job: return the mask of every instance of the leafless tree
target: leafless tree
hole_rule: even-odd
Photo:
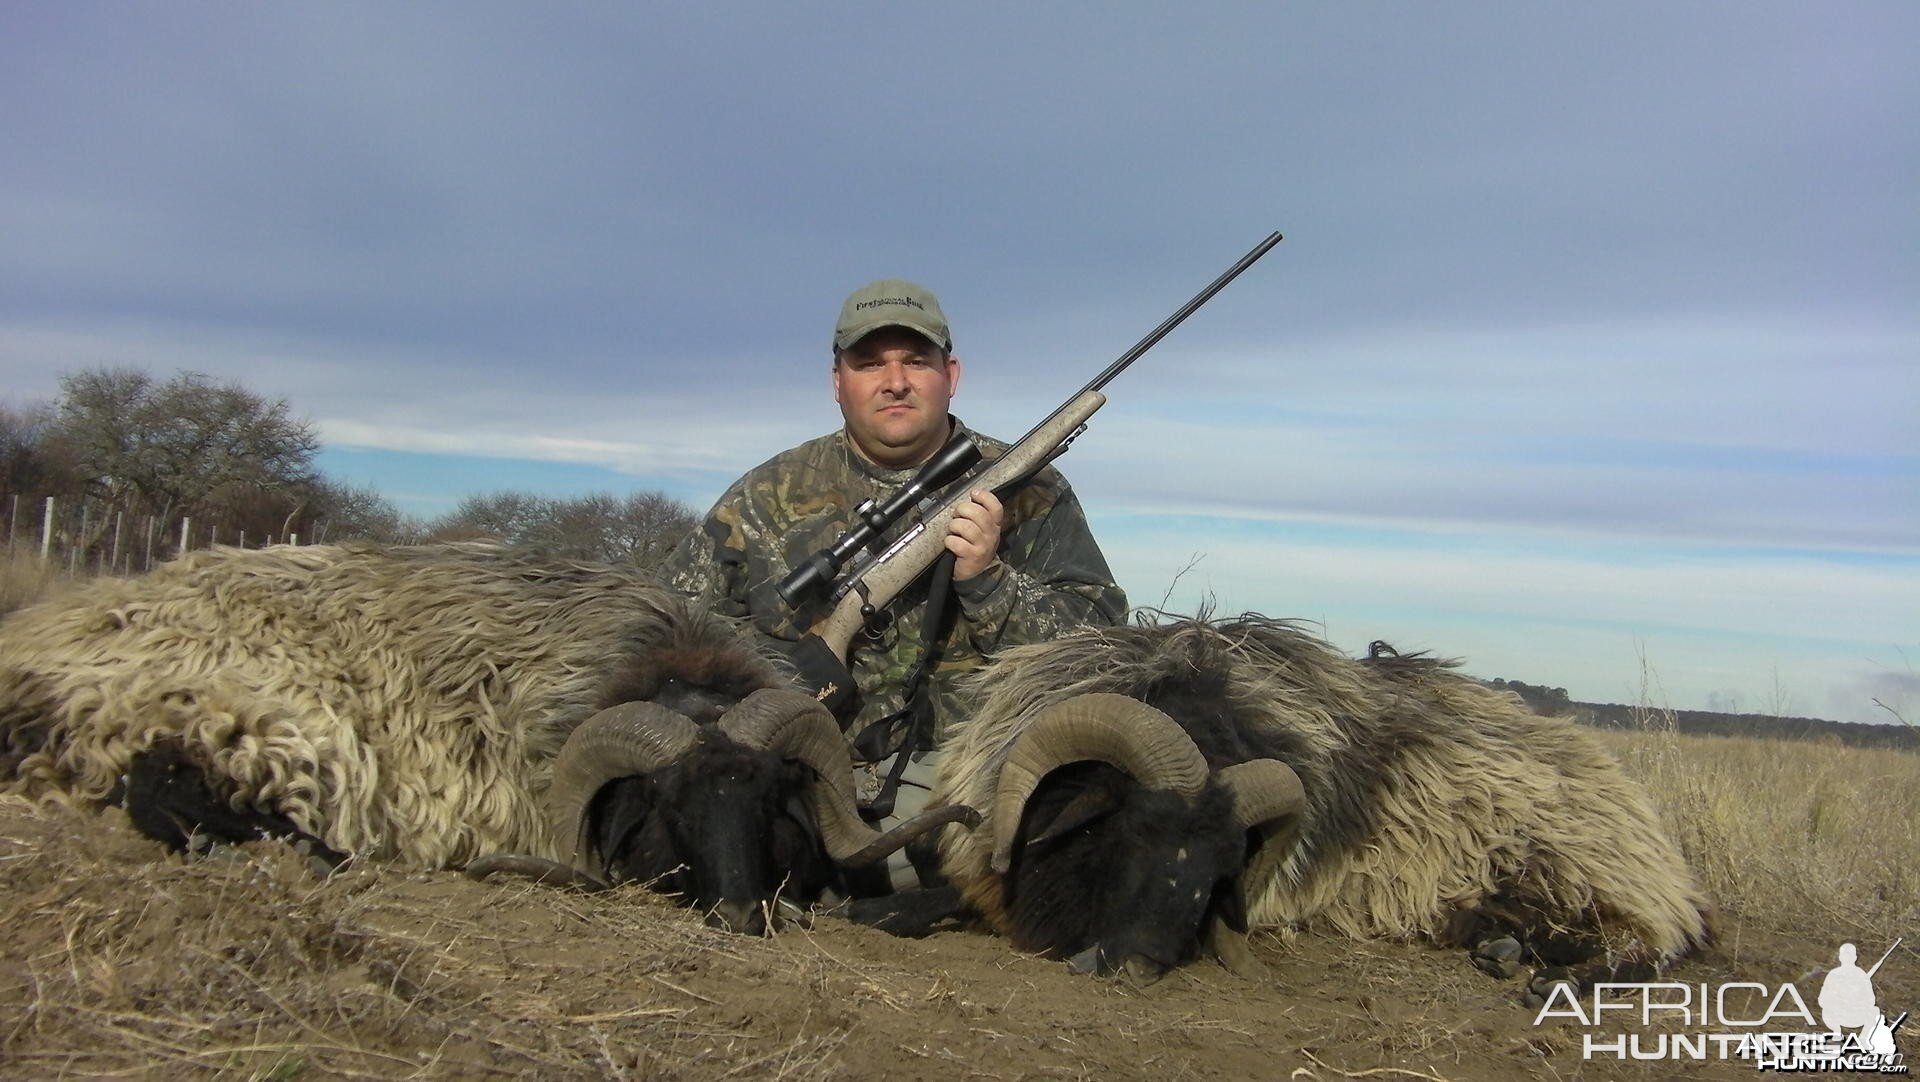
[[[695,511],[660,492],[640,492],[622,496],[600,493],[571,498],[548,498],[522,492],[504,491],[468,497],[455,511],[429,525],[428,535],[437,540],[460,540],[484,537],[539,547],[555,553],[587,559],[649,567],[657,565],[697,523]]]
[[[304,513],[310,526],[307,535],[320,542],[354,539],[390,542],[419,540],[421,527],[398,512],[394,506],[371,487],[350,485],[323,479],[314,483],[310,488]]]
[[[54,407],[44,402],[20,407],[0,405],[0,493],[30,495],[49,493],[65,494],[73,488],[75,479],[71,461],[57,436]]]
[[[310,422],[293,418],[285,399],[270,400],[236,383],[221,382],[198,372],[182,372],[163,383],[138,370],[102,368],[62,376],[57,425],[60,437],[89,493],[111,506],[161,515],[204,515],[216,510],[214,496],[252,490],[288,493],[317,481],[311,462],[319,441]]]
[[[501,491],[465,497],[454,511],[433,521],[427,529],[431,540],[454,541],[488,538],[513,543],[531,543],[547,513],[547,500],[529,493],[513,491]]]

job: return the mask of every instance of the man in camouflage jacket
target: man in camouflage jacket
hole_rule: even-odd
[[[748,618],[759,633],[780,643],[795,643],[827,610],[823,598],[795,613],[782,602],[774,588],[797,565],[836,540],[855,522],[853,508],[868,497],[882,502],[964,426],[947,411],[961,371],[945,318],[933,294],[910,282],[882,279],[849,296],[836,329],[831,383],[845,422],[843,429],[795,447],[754,468],[727,490],[706,518],[671,554],[664,569],[669,585],[705,601],[722,613]],[[1049,639],[1076,627],[1123,621],[1127,607],[1064,476],[1049,466],[1001,499],[978,490],[956,515],[946,543],[955,560],[949,631],[928,686],[938,742],[958,723],[953,681],[1000,648]],[[903,709],[907,678],[923,656],[922,622],[929,586],[924,576],[854,639],[847,662],[860,694],[858,713],[848,726],[850,737]],[[985,458],[999,456],[1006,444],[974,433]],[[903,522],[874,544],[876,553],[907,527]]]

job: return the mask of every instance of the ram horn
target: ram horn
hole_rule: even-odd
[[[832,714],[814,698],[790,689],[763,689],[750,694],[716,723],[723,732],[742,745],[774,752],[809,767],[819,779],[809,790],[825,849],[836,862],[846,866],[858,866],[881,859],[923,835],[954,821],[976,826],[980,816],[971,808],[952,805],[925,811],[883,833],[873,829],[859,817],[848,748]]]
[[[1232,797],[1234,818],[1240,829],[1256,831],[1259,842],[1243,873],[1243,893],[1250,905],[1264,891],[1264,887],[1299,835],[1300,818],[1306,806],[1305,792],[1297,773],[1287,764],[1273,758],[1247,761],[1222,768],[1215,776]]]
[[[1301,781],[1295,771],[1283,761],[1272,759],[1257,759],[1231,765],[1218,770],[1216,778],[1232,797],[1234,818],[1241,829],[1251,829],[1273,821],[1296,815],[1305,807],[1305,796]]]
[[[593,873],[537,856],[507,853],[496,853],[480,857],[469,863],[464,870],[466,878],[482,882],[496,874],[515,874],[543,885],[574,888],[589,893],[609,890],[613,885]]]
[[[995,796],[993,868],[1000,875],[1008,872],[1025,804],[1048,773],[1070,763],[1089,760],[1107,763],[1121,770],[1147,789],[1194,796],[1204,788],[1209,774],[1205,759],[1188,734],[1165,713],[1128,696],[1094,692],[1065,700],[1043,710],[1017,739],[999,775]]]
[[[576,727],[556,758],[548,800],[557,843],[574,867],[591,874],[600,871],[590,863],[587,808],[600,788],[616,778],[653,772],[675,763],[691,751],[698,740],[698,726],[685,716],[653,702],[634,701],[607,708]]]
[[[1218,916],[1209,918],[1204,940],[1207,950],[1228,971],[1248,980],[1261,981],[1268,979],[1270,975],[1266,967],[1252,955],[1246,932],[1237,932]]]

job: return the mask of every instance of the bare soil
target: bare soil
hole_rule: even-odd
[[[763,939],[727,934],[638,887],[593,897],[524,883],[478,884],[457,875],[361,866],[320,881],[297,854],[272,843],[189,862],[134,834],[122,813],[35,809],[0,801],[0,918],[6,933],[0,976],[0,1078],[484,1078],[489,1077],[691,1079],[1409,1078],[1414,1079],[1753,1078],[1751,1064],[1582,1062],[1580,1025],[1535,1017],[1518,1003],[1522,980],[1497,980],[1470,968],[1462,954],[1414,943],[1358,942],[1317,934],[1255,937],[1269,977],[1253,982],[1203,962],[1148,986],[1074,976],[1059,962],[1018,954],[997,938],[964,928],[909,942],[828,918]],[[1838,938],[1828,927],[1767,928],[1725,917],[1719,946],[1671,975],[1688,983],[1798,981],[1812,1003],[1808,970],[1829,962]],[[1920,961],[1905,949],[1875,981],[1883,1005],[1920,1003]],[[1885,946],[1862,946],[1863,964]]]

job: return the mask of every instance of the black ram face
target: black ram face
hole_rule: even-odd
[[[1100,763],[1080,762],[1051,773],[1028,803],[1007,884],[1006,901],[1017,946],[1069,959],[1077,971],[1107,974],[1122,971],[1147,981],[1197,957],[1214,919],[1223,919],[1238,932],[1246,928],[1237,880],[1248,857],[1248,838],[1233,818],[1230,797],[1216,785],[1210,785],[1193,801],[1174,793],[1148,791],[1116,768]]]
[[[807,794],[813,778],[808,767],[773,753],[741,748],[714,731],[708,731],[694,750],[678,763],[653,773],[618,779],[602,787],[588,808],[590,837],[604,859],[609,880],[642,882],[708,913],[709,923],[752,935],[766,931],[770,899],[807,905],[835,882],[837,870],[824,853]]]

